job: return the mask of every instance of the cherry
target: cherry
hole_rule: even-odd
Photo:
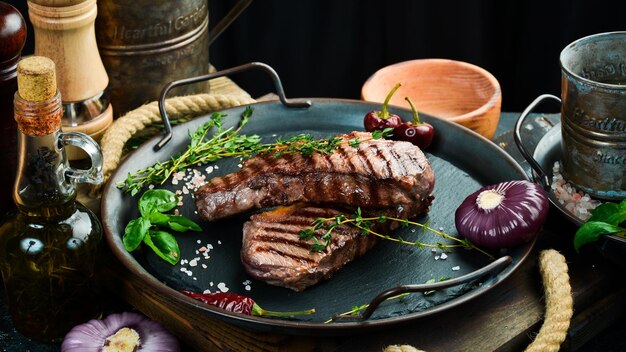
[[[414,105],[408,97],[404,97],[410,105],[413,112],[413,116],[414,118],[412,122],[404,122],[394,129],[394,135],[395,139],[410,142],[415,145],[416,145],[422,149],[427,148],[432,142],[434,135],[434,130],[433,126],[425,122],[421,122],[419,119],[418,113]]]
[[[364,122],[365,130],[371,132],[378,130],[383,130],[387,128],[391,128],[394,129],[402,123],[402,119],[398,115],[387,112],[387,107],[391,98],[393,95],[401,85],[400,83],[397,83],[392,89],[387,96],[382,106],[382,111],[373,110],[366,114],[364,118]]]

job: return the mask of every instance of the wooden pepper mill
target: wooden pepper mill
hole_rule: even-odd
[[[0,184],[0,219],[13,203],[11,195],[16,173],[17,155],[17,127],[13,115],[13,101],[17,86],[17,65],[26,40],[26,23],[19,11],[9,4],[0,1],[0,152],[0,169],[4,175]]]
[[[55,62],[57,70],[57,84],[63,98],[64,115],[62,130],[67,131],[76,131],[85,133],[98,141],[112,122],[113,112],[107,89],[109,80],[98,51],[95,36],[95,21],[97,14],[96,0],[28,0],[29,14],[35,33],[35,54],[51,58]],[[68,150],[69,160],[81,159],[85,156],[80,150],[73,148]]]

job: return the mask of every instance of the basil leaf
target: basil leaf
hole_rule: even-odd
[[[179,260],[180,256],[180,252],[179,247],[176,240],[174,236],[169,233],[164,231],[160,231],[150,230],[149,235],[144,237],[144,242],[160,257],[164,260],[173,265],[175,265]]]
[[[149,220],[145,218],[141,217],[129,222],[126,227],[122,240],[125,248],[129,253],[135,250],[146,236],[148,234],[151,224]]]
[[[604,235],[617,233],[621,232],[626,231],[626,228],[622,228],[614,225],[603,222],[595,221],[588,221],[579,228],[575,235],[574,244],[576,251],[579,251],[580,247],[585,244],[597,241],[600,236]]]
[[[158,212],[154,212],[148,215],[148,217],[151,223],[157,225],[167,225],[169,220],[171,216],[167,214],[163,214]]]
[[[595,208],[592,212],[592,215],[588,221],[610,222],[606,220],[612,218],[610,217],[619,212],[620,208],[619,204],[611,203],[604,203]],[[616,223],[612,225],[617,225]]]
[[[138,203],[139,209],[142,216],[147,216],[155,212],[164,212],[168,211],[172,209],[177,205],[178,201],[178,197],[174,193],[164,189],[153,189],[145,192],[141,197]]]
[[[172,230],[180,232],[184,232],[189,230],[196,231],[200,231],[202,230],[200,226],[191,220],[183,216],[170,216],[167,224]]]

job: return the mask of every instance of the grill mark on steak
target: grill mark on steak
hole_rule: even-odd
[[[434,184],[434,175],[428,161],[419,149],[409,143],[383,140],[363,140],[356,149],[349,146],[347,141],[353,138],[371,138],[369,133],[353,133],[340,137],[344,140],[334,153],[309,155],[291,154],[276,158],[272,155],[259,156],[246,160],[242,169],[235,173],[221,178],[214,178],[195,193],[196,206],[201,217],[206,220],[214,220],[257,208],[291,204],[299,201],[320,204],[330,204],[334,206],[369,209],[402,207],[407,208],[415,208],[418,213],[425,209],[425,199],[431,194]]]
[[[313,221],[320,217],[332,217],[342,213],[338,210],[298,204],[254,215],[244,225],[243,244],[241,254],[242,262],[248,273],[255,278],[271,284],[286,287],[296,291],[300,291],[322,280],[329,278],[338,270],[351,261],[367,252],[377,241],[376,236],[363,236],[357,228],[345,225],[337,227],[333,233],[330,245],[322,252],[310,252],[311,241],[307,242],[299,239],[300,230],[310,228]],[[321,229],[316,231],[317,236],[322,236],[325,230]],[[385,224],[378,224],[379,228]]]

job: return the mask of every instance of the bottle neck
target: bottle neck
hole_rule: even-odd
[[[18,166],[13,195],[15,203],[21,212],[31,216],[49,219],[59,217],[73,212],[73,206],[76,194],[74,185],[66,178],[66,171],[69,167],[65,152],[59,142],[60,124],[62,109],[60,94],[58,92],[53,98],[46,101],[36,102],[24,100],[16,93],[14,102],[15,118],[18,124]]]

